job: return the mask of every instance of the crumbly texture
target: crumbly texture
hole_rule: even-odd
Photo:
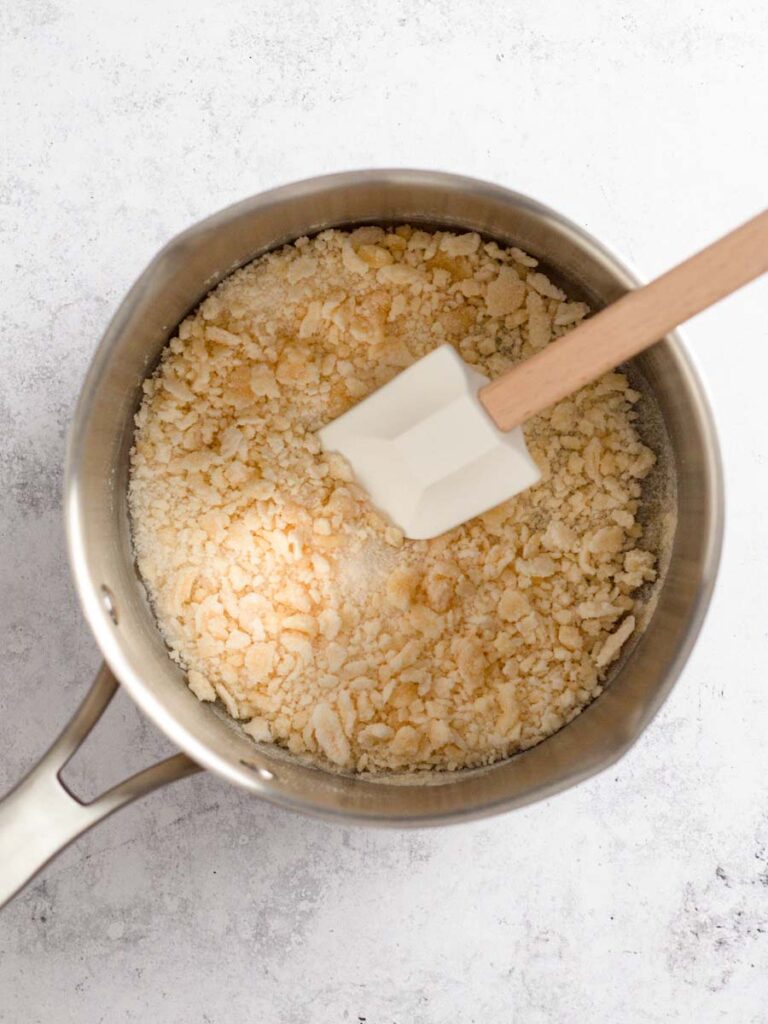
[[[484,765],[535,744],[578,714],[601,690],[608,669],[636,628],[636,589],[655,578],[655,554],[643,548],[638,515],[642,480],[656,461],[634,426],[639,395],[619,372],[610,374],[525,425],[528,445],[544,476],[537,486],[436,540],[411,542],[374,510],[342,459],[322,453],[315,432],[439,344],[451,342],[464,359],[492,378],[577,325],[589,310],[568,299],[523,251],[483,242],[477,234],[428,233],[404,225],[392,231],[366,226],[350,233],[328,231],[269,254],[227,278],[180,327],[144,388],[132,456],[129,499],[138,565],[172,656],[187,670],[190,688],[204,702],[219,699],[250,735],[337,768],[361,771],[445,769]]]

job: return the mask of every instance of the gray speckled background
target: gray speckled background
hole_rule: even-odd
[[[386,0],[206,3],[201,0],[19,0],[0,6],[0,345],[0,632],[4,653],[0,687],[0,787],[10,786],[39,755],[82,697],[99,659],[68,578],[59,505],[65,432],[84,369],[113,308],[154,251],[173,233],[224,204],[282,181],[340,168],[398,164],[445,168],[493,179],[541,198],[578,220],[651,275],[765,205],[768,167],[766,124],[768,9],[762,0],[521,3]],[[433,832],[378,832],[332,827],[260,805],[211,777],[196,776],[123,811],[70,848],[0,915],[0,1022],[152,1022],[187,1024],[230,1022],[413,1024],[503,1021],[768,1022],[768,637],[765,390],[768,377],[768,285],[763,281],[693,323],[685,333],[710,385],[726,461],[730,516],[721,583],[704,634],[674,694],[641,742],[614,770],[562,796],[505,818]],[[66,777],[87,795],[170,751],[169,745],[121,694]]]

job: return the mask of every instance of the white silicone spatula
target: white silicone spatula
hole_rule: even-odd
[[[342,454],[350,462],[357,480],[380,509],[412,539],[432,538],[498,504],[536,483],[541,475],[528,452],[521,427],[524,422],[658,341],[669,331],[768,270],[768,210],[647,285],[628,294],[518,366],[491,382],[464,363],[448,344],[437,348],[318,433],[324,449]]]

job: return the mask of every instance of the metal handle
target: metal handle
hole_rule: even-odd
[[[72,719],[46,753],[30,772],[0,803],[0,908],[4,905],[56,855],[78,836],[121,807],[162,786],[200,771],[200,766],[181,753],[156,764],[123,781],[89,803],[84,803],[68,790],[59,777],[60,773],[102,715],[117,689],[118,683],[106,665],[102,665],[89,692]]]

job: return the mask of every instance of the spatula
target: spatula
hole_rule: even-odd
[[[768,210],[645,286],[631,292],[492,382],[463,362],[449,344],[438,347],[318,433],[324,450],[344,455],[372,502],[412,539],[432,538],[474,517],[538,482],[541,474],[528,452],[521,427],[526,421],[658,341],[671,330],[768,270]]]

